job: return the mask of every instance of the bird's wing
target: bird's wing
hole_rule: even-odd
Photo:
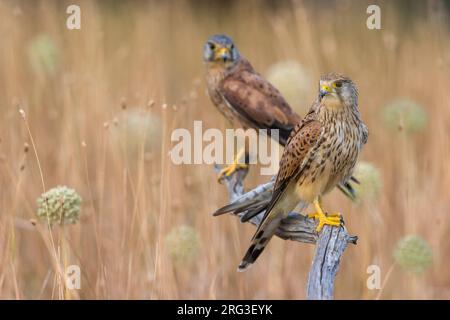
[[[307,164],[311,155],[311,151],[319,141],[322,134],[322,128],[321,123],[308,115],[307,115],[301,124],[297,125],[292,132],[283,153],[280,163],[279,169],[274,187],[274,192],[282,191],[290,180],[298,176]]]
[[[301,119],[291,108],[277,89],[266,80],[254,71],[250,64],[244,59],[224,77],[219,88],[219,92],[227,103],[242,117],[256,129],[279,129],[279,134],[282,144],[285,144],[288,137],[295,125],[299,123]]]
[[[276,230],[282,215],[286,213],[281,200],[285,191],[292,190],[289,186],[296,182],[303,171],[309,164],[310,159],[313,157],[314,149],[322,140],[323,132],[320,121],[306,117],[301,124],[296,127],[285,148],[280,163],[280,167],[275,184],[271,201],[267,204],[265,214],[254,235],[250,246],[240,264],[238,270],[243,271],[247,269],[259,256]]]
[[[291,181],[296,181],[301,174],[304,168],[308,166],[315,146],[321,141],[322,127],[320,122],[314,119],[305,118],[293,131],[284,150],[280,163],[279,169],[275,183],[271,202],[269,203],[264,217],[262,220],[261,225],[265,222],[263,221],[267,219],[280,197],[286,189]]]

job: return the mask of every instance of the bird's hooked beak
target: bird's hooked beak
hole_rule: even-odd
[[[223,48],[219,48],[215,53],[215,56],[216,60],[221,60],[224,62],[226,62],[231,59],[231,55],[229,49],[225,47],[221,47]]]
[[[324,84],[320,86],[320,90],[319,93],[320,99],[321,99],[328,94],[332,92],[332,90],[330,86],[326,84]]]

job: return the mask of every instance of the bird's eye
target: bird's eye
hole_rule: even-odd
[[[342,82],[340,81],[336,81],[338,82],[334,82],[333,85],[334,88],[338,88],[342,87]]]
[[[216,46],[212,43],[210,43],[209,46],[210,50],[215,50]]]

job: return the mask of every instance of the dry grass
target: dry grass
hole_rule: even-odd
[[[211,1],[190,2],[186,1],[156,2],[82,1],[82,31],[69,31],[65,27],[67,1],[0,1],[0,191],[0,299],[68,298],[101,299],[230,298],[304,299],[307,275],[314,247],[275,239],[255,266],[245,274],[237,273],[236,268],[254,229],[230,217],[212,218],[210,213],[228,200],[224,187],[217,184],[210,165],[175,166],[169,161],[170,135],[174,127],[192,128],[194,120],[204,120],[204,127],[226,128],[226,122],[213,108],[205,93],[201,49],[204,41],[210,34],[221,32],[231,34],[242,52],[262,74],[275,61],[296,59],[309,71],[313,88],[320,74],[334,69],[350,75],[359,86],[361,111],[371,133],[362,158],[375,164],[381,171],[383,186],[378,202],[357,207],[336,191],[325,199],[331,211],[342,210],[351,233],[359,235],[359,244],[346,252],[336,284],[336,298],[374,299],[378,292],[366,289],[367,265],[379,264],[384,277],[393,263],[392,252],[397,241],[405,235],[415,233],[427,240],[433,249],[433,265],[421,276],[414,276],[395,267],[383,291],[382,298],[450,298],[450,277],[448,254],[450,247],[450,203],[447,192],[450,187],[449,152],[450,117],[449,100],[450,44],[444,15],[433,11],[435,2],[417,4],[382,2],[382,31],[370,31],[365,26],[367,2],[363,1],[338,1],[339,5],[313,5],[312,1],[288,2],[275,6],[256,1],[234,2],[226,5]],[[32,145],[25,124],[18,112],[19,107],[25,110],[40,162],[46,189],[62,184],[76,189],[84,199],[80,224],[49,232],[39,225],[33,227],[28,220],[36,218],[36,199],[43,191],[40,173],[32,148],[24,153],[24,143]],[[428,124],[425,130],[413,135],[387,130],[380,122],[380,111],[385,104],[398,97],[409,97],[426,107]],[[179,224],[194,227],[200,243],[198,255],[189,263],[174,263],[164,239]],[[57,53],[54,71],[37,71],[30,62],[30,44],[42,34],[53,40]],[[81,265],[82,287],[81,291],[66,292],[58,279],[61,263]],[[152,119],[151,136],[135,135],[133,120],[125,120],[137,107],[141,110],[138,116]],[[251,186],[266,180],[254,170],[246,183]],[[308,105],[316,95],[313,89],[301,106]]]

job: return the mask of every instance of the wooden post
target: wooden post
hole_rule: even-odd
[[[339,228],[326,225],[318,235],[316,231],[317,222],[299,213],[291,212],[281,223],[276,232],[276,236],[281,238],[287,240],[316,244],[316,248],[311,268],[309,272],[307,288],[307,299],[316,300],[329,300],[334,298],[334,280],[338,271],[341,258],[349,243],[357,244],[357,237],[348,234],[343,222]],[[273,186],[273,180],[267,183],[261,185],[246,193],[244,191],[243,182],[247,174],[247,170],[239,170],[229,177],[223,179],[223,183],[227,188],[229,196],[230,202],[238,201],[243,197],[255,194],[270,190]],[[263,217],[263,212],[248,221],[254,225],[258,226]],[[236,216],[240,217],[245,213],[241,213]]]

